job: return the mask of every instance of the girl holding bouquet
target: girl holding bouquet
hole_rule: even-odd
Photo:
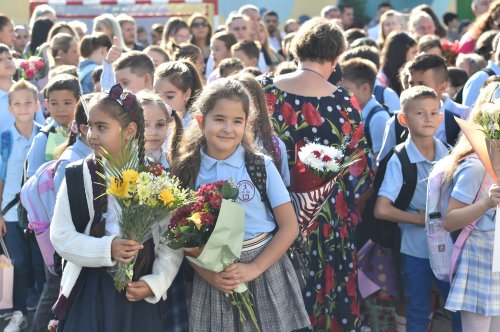
[[[310,325],[301,295],[299,285],[292,265],[285,252],[298,235],[298,225],[289,196],[278,171],[270,158],[265,157],[266,181],[266,193],[273,211],[270,211],[262,200],[256,185],[252,182],[246,168],[245,154],[255,154],[251,144],[250,132],[247,128],[250,105],[249,96],[241,83],[232,79],[220,79],[206,86],[193,106],[195,119],[182,137],[174,135],[172,148],[179,148],[179,156],[173,164],[172,170],[185,185],[193,185],[197,188],[204,184],[211,183],[222,180],[232,180],[239,189],[238,203],[245,208],[245,233],[240,262],[229,265],[220,274],[205,270],[193,264],[195,271],[190,316],[190,331],[243,331],[243,326],[239,320],[236,309],[232,309],[225,294],[231,294],[240,283],[246,283],[253,296],[253,308],[261,331],[289,331],[301,329]]]
[[[480,160],[476,158],[468,158],[474,151],[466,137],[462,134],[450,155],[439,162],[436,167],[444,167],[444,180],[452,180],[453,184],[447,213],[444,217],[443,224],[448,231],[455,231],[463,228],[477,220],[475,225],[464,245],[458,265],[457,271],[452,283],[445,307],[452,311],[460,311],[463,331],[500,331],[500,272],[492,272],[495,225],[495,208],[500,202],[500,187],[498,182],[488,186],[482,186],[484,177],[490,177]],[[487,110],[492,108],[499,109],[498,100],[500,96],[500,83],[492,82],[483,89],[468,120],[476,123]]]
[[[115,85],[108,94],[102,93],[94,95],[88,107],[89,142],[94,152],[92,156],[83,160],[83,183],[86,195],[89,219],[83,232],[78,232],[75,227],[76,221],[72,219],[71,207],[68,195],[76,184],[63,182],[58,195],[51,227],[51,240],[57,252],[67,261],[62,275],[60,296],[54,308],[59,320],[58,331],[161,331],[162,325],[158,301],[166,297],[166,293],[176,274],[182,261],[182,252],[173,251],[165,244],[155,248],[152,240],[145,242],[143,246],[137,242],[120,238],[120,229],[118,225],[119,206],[114,196],[106,194],[106,184],[102,178],[96,175],[105,173],[103,166],[97,159],[102,158],[106,150],[114,159],[119,158],[124,154],[128,140],[138,140],[139,161],[144,161],[144,124],[143,111],[133,94],[122,90],[121,85]],[[135,259],[134,280],[128,283],[124,292],[116,292],[112,277],[107,269],[113,267],[117,262],[127,264]]]

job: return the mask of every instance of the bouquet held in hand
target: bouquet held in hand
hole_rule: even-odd
[[[188,191],[181,188],[177,178],[169,174],[157,162],[146,167],[139,162],[136,143],[131,141],[127,146],[125,154],[118,161],[105,151],[101,162],[106,174],[98,174],[106,181],[108,188],[106,193],[114,197],[120,208],[117,213],[121,236],[125,239],[132,240],[142,244],[151,238],[155,240],[155,245],[159,244],[160,237],[164,232],[173,211],[189,202],[190,197]],[[113,276],[115,288],[119,291],[124,290],[128,282],[132,281],[135,258],[131,263],[127,264],[118,263]]]
[[[40,80],[46,76],[46,65],[42,58],[37,56],[32,56],[27,59],[22,60],[19,64],[19,75],[24,79],[30,81]]]
[[[218,273],[228,266],[239,261],[243,244],[245,213],[244,208],[235,202],[239,194],[239,190],[229,180],[202,185],[196,193],[196,201],[177,210],[172,217],[165,235],[169,246],[173,249],[183,248],[190,261],[204,269]],[[229,297],[230,304],[237,308],[241,323],[249,320],[258,331],[259,329],[256,316],[253,309],[252,296],[245,284],[240,284]]]

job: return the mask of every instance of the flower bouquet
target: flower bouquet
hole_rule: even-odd
[[[183,248],[188,259],[195,264],[207,270],[217,273],[223,271],[225,267],[238,261],[240,257],[243,243],[245,213],[244,208],[235,202],[239,194],[239,189],[235,187],[233,183],[228,180],[202,185],[196,193],[196,201],[177,210],[172,217],[165,234],[169,246],[173,249]],[[241,324],[249,320],[253,323],[254,327],[259,331],[256,315],[253,309],[252,296],[245,284],[240,284],[229,297],[230,302],[238,311]]]
[[[455,66],[456,60],[459,53],[459,41],[455,40],[457,41],[452,42],[446,39],[442,39],[441,41],[441,45],[443,52],[443,57],[444,57],[446,61],[448,66]]]
[[[478,119],[477,124],[472,122],[463,120],[455,116],[455,118],[460,127],[489,174],[495,181],[500,179],[500,103],[496,102],[483,104],[481,114]],[[495,237],[493,255],[493,264],[492,268],[493,272],[500,272],[500,212],[497,206],[497,211],[495,215]]]
[[[115,198],[120,208],[117,212],[119,227],[123,238],[143,243],[152,238],[155,242],[155,246],[159,244],[160,237],[166,229],[170,217],[174,210],[190,202],[190,191],[181,188],[179,180],[175,177],[169,174],[157,163],[147,166],[142,165],[138,158],[136,142],[130,141],[126,148],[126,152],[117,160],[104,150],[103,160],[98,161],[102,164],[105,174],[99,174],[106,182],[108,187],[106,194],[111,195]],[[122,292],[133,277],[134,260],[128,264],[119,263],[112,272],[115,288]]]
[[[32,56],[27,59],[23,60],[19,63],[19,72],[20,76],[26,80],[31,81],[36,81],[41,79],[46,76],[46,65],[42,58],[37,56]]]
[[[344,156],[343,150],[332,146],[327,146],[311,142],[307,143],[303,141],[296,144],[296,164],[291,170],[291,194],[292,202],[296,212],[301,231],[306,230],[312,226],[314,221],[326,202],[330,195],[336,182],[337,177],[358,160],[359,154],[347,159]]]

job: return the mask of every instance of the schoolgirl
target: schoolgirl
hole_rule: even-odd
[[[173,138],[173,148],[180,148],[180,157],[173,163],[172,172],[180,177],[183,184],[192,184],[197,188],[203,184],[231,178],[240,189],[239,203],[245,207],[245,234],[241,262],[230,265],[223,272],[215,273],[193,266],[196,272],[194,277],[190,316],[190,331],[241,331],[252,326],[243,326],[239,321],[237,312],[228,308],[226,293],[230,293],[241,282],[246,283],[253,294],[254,308],[262,331],[290,331],[304,328],[310,325],[301,295],[299,285],[291,263],[285,253],[298,234],[298,225],[290,199],[279,173],[269,157],[265,158],[266,180],[266,193],[273,211],[268,210],[266,204],[262,201],[256,185],[252,182],[246,168],[245,154],[254,154],[247,126],[250,109],[250,100],[242,84],[232,79],[220,79],[206,86],[193,106],[196,122],[192,123],[183,136]],[[247,247],[252,243],[260,242],[252,248]]]
[[[198,73],[193,64],[186,60],[179,60],[177,61],[172,61],[159,65],[155,71],[154,78],[154,90],[163,100],[166,103],[179,113],[179,115],[183,120],[183,126],[186,127],[192,120],[189,110],[193,102],[203,87],[202,81]]]
[[[105,194],[106,188],[105,183],[96,174],[105,172],[98,161],[104,149],[116,159],[120,156],[129,140],[137,139],[139,147],[139,159],[144,161],[144,124],[143,111],[133,94],[123,91],[120,85],[114,85],[109,95],[104,93],[97,94],[90,100],[88,122],[88,140],[95,154],[83,161],[83,179],[89,216],[89,220],[82,234],[77,231],[72,216],[68,191],[68,187],[76,184],[63,181],[57,198],[54,215],[51,225],[51,240],[57,252],[67,261],[62,275],[60,296],[54,308],[60,321],[57,331],[161,331],[162,325],[158,301],[165,298],[167,290],[175,276],[182,261],[182,252],[172,251],[165,243],[154,249],[153,241],[148,241],[143,245],[121,238],[117,220],[119,206],[114,198]],[[129,263],[137,254],[133,282],[128,284],[125,292],[117,292],[114,287],[112,277],[107,271],[117,263]]]
[[[450,200],[447,213],[444,217],[443,224],[448,231],[454,231],[465,227],[477,219],[477,221],[464,246],[456,273],[445,305],[446,309],[453,311],[460,311],[463,331],[500,331],[500,272],[492,272],[493,250],[495,226],[495,208],[500,202],[500,185],[494,182],[479,159],[470,157],[474,152],[466,137],[461,136],[450,156],[442,160],[445,179],[452,179],[453,183]],[[479,117],[491,107],[498,109],[498,101],[500,97],[500,83],[492,82],[482,90],[475,107],[469,118],[471,122],[478,123]],[[496,99],[496,104],[491,103]]]

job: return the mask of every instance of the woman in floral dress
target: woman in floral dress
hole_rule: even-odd
[[[272,117],[274,128],[287,147],[288,158],[292,173],[295,162],[295,150],[306,142],[317,142],[321,144],[339,146],[346,143],[345,158],[366,150],[367,145],[363,133],[359,108],[350,93],[329,83],[327,79],[333,72],[339,56],[345,49],[345,41],[341,31],[336,25],[324,19],[316,18],[305,23],[298,32],[293,42],[291,49],[298,62],[298,71],[277,77],[265,76],[261,81]],[[316,220],[307,230],[308,243],[310,251],[310,273],[303,295],[314,331],[359,331],[359,299],[357,289],[356,256],[354,241],[354,229],[360,218],[357,201],[360,195],[367,190],[370,184],[370,173],[366,155],[362,154],[361,159],[349,168],[348,172],[336,184],[330,197]]]

